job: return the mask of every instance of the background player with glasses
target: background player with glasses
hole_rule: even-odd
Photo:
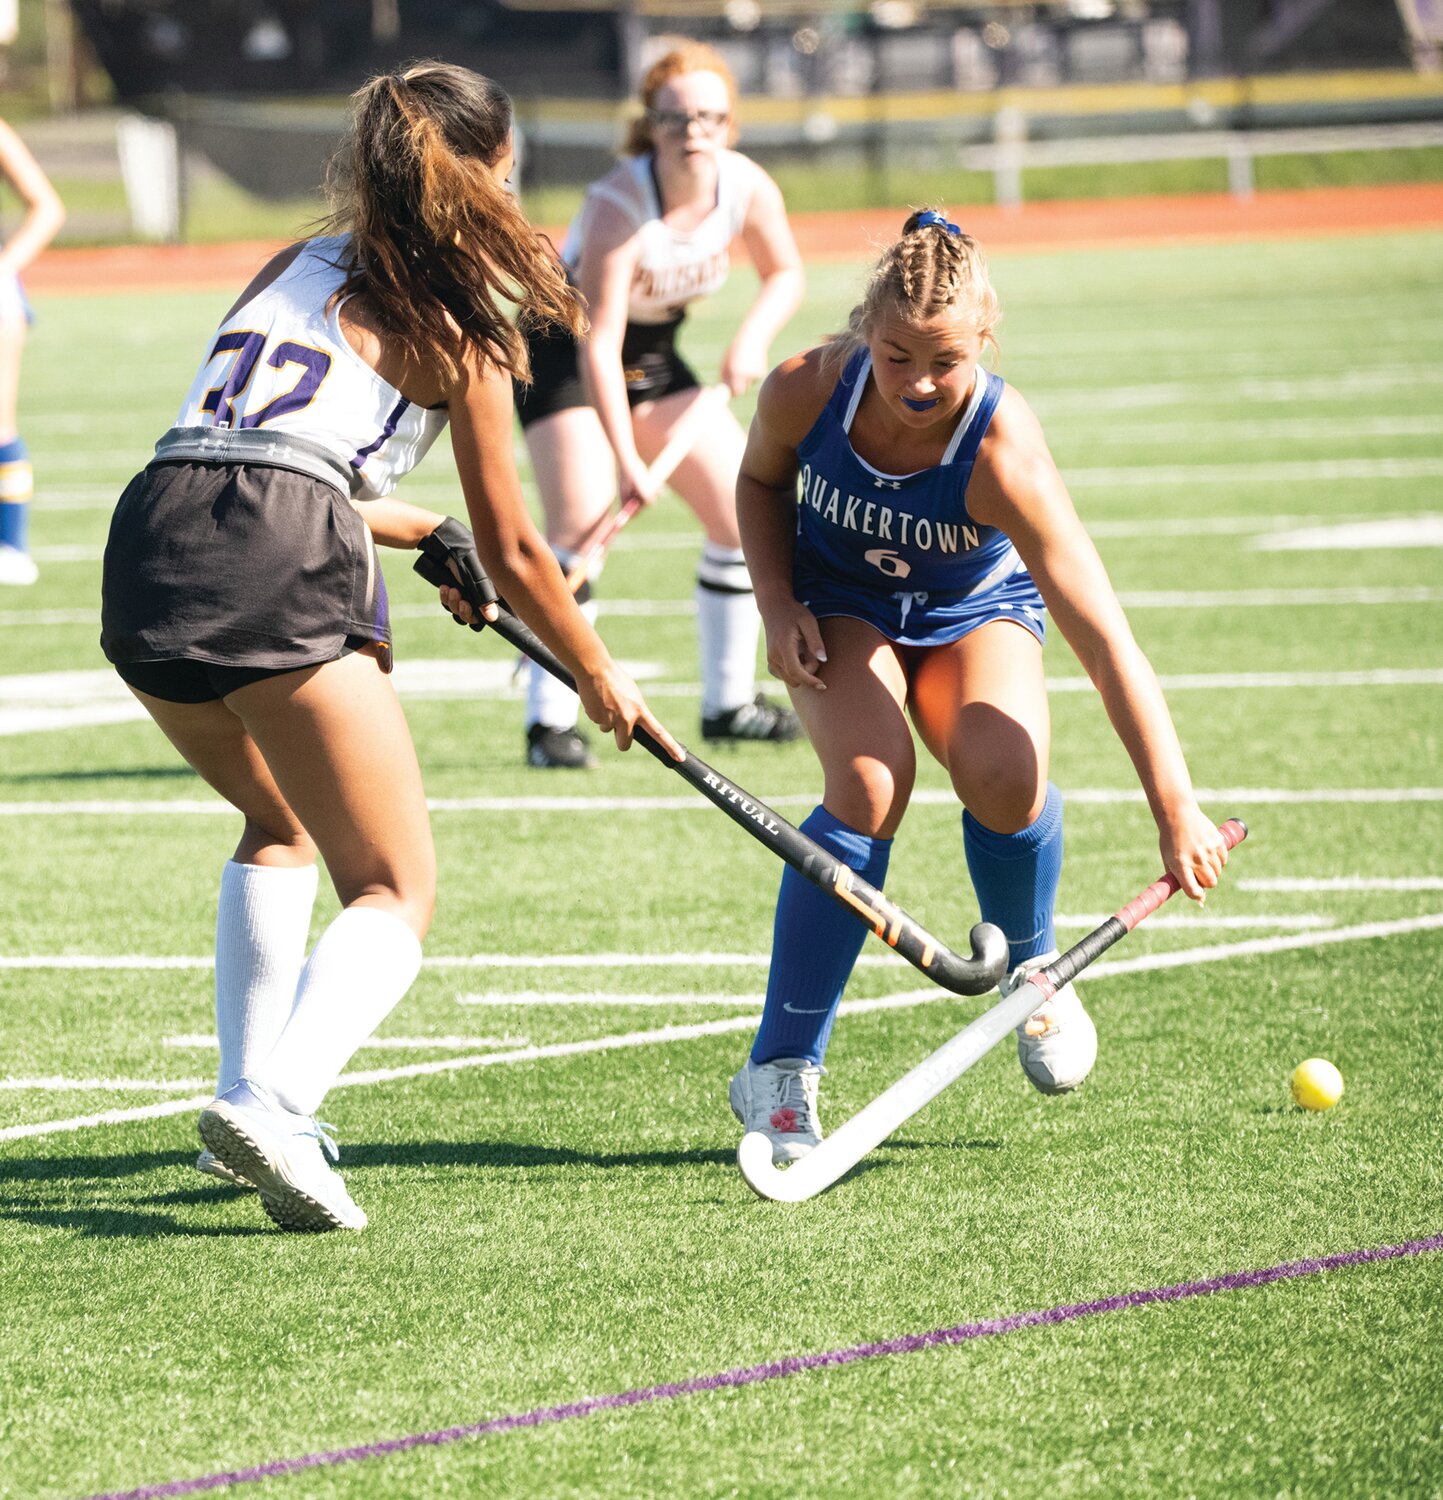
[[[803,296],[803,270],[779,190],[765,171],[730,146],[735,136],[735,84],[722,58],[709,47],[688,41],[669,50],[648,71],[640,93],[645,112],[632,126],[619,166],[591,186],[563,245],[563,259],[587,303],[592,331],[581,343],[560,329],[538,330],[531,339],[533,385],[517,391],[517,404],[545,513],[547,538],[568,571],[612,505],[614,472],[622,502],[654,502],[657,488],[647,471],[681,413],[698,397],[699,380],[675,347],[688,304],[721,288],[729,273],[729,244],[740,235],[760,278],[756,295],[722,358],[719,380],[735,395],[766,375],[769,345]],[[669,482],[696,515],[705,533],[695,592],[701,662],[703,734],[707,739],[791,740],[800,732],[794,714],[754,693],[759,621],[736,526],[734,487],[746,438],[736,418],[720,403]],[[576,700],[564,687],[533,666],[527,705],[528,761],[537,767],[582,767],[592,762],[576,726]],[[589,585],[582,588],[582,607],[594,611]]]

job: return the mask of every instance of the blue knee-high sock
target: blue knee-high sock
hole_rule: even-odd
[[[821,1064],[841,997],[866,935],[866,929],[848,910],[789,866],[783,873],[775,917],[773,950],[763,1017],[750,1057],[759,1064],[786,1056]],[[878,889],[883,885],[893,840],[870,837],[853,829],[819,806],[800,827],[819,845]]]
[[[19,437],[0,445],[0,545],[8,545],[22,551],[27,551],[28,514],[33,485],[27,446]]]
[[[1008,836],[988,830],[967,811],[963,810],[964,848],[982,919],[1000,927],[1009,940],[1010,967],[1056,949],[1053,913],[1063,860],[1063,798],[1058,788],[1049,781],[1043,810],[1033,824]]]

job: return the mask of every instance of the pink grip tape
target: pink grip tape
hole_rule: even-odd
[[[1138,923],[1154,912],[1181,888],[1177,878],[1168,874],[1153,883],[1137,897],[1116,913],[1125,930],[1132,931]],[[1235,847],[1247,836],[1246,826],[1236,819],[1229,819],[1218,828],[1229,850]]]

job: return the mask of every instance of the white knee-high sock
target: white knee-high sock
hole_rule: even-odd
[[[343,910],[321,934],[302,972],[292,1013],[275,1046],[251,1076],[287,1108],[311,1116],[352,1055],[408,991],[421,965],[421,944],[410,926],[393,913],[370,906],[353,906]]]
[[[528,727],[538,723],[561,729],[573,727],[578,721],[580,704],[578,696],[534,662],[529,667],[527,702],[525,722]],[[591,594],[600,571],[599,566],[577,592],[576,599],[584,616],[594,625],[598,615],[598,606]],[[556,556],[565,573],[579,560],[580,554],[557,549]]]
[[[318,878],[316,865],[294,868],[256,866],[231,860],[224,866],[216,926],[215,1011],[220,1053],[217,1093],[223,1093],[267,1056],[289,1020],[305,955]]]
[[[742,550],[728,549],[706,542],[698,568],[696,594],[702,689],[702,713],[709,716],[725,713],[752,701],[755,691],[756,660],[761,624]]]

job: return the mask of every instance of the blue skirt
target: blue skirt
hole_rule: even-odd
[[[927,647],[950,644],[998,618],[1012,620],[1031,632],[1041,644],[1045,638],[1045,605],[1034,581],[1023,567],[996,585],[979,593],[959,595],[901,591],[885,594],[798,566],[794,571],[794,596],[819,619],[842,616],[859,619],[898,645]]]

